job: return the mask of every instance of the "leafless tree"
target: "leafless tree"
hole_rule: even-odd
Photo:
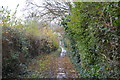
[[[56,19],[60,19],[66,15],[70,13],[69,12],[70,7],[69,6],[70,2],[60,2],[56,0],[44,0],[43,4],[39,4],[34,2],[35,1],[30,0],[26,0],[26,7],[25,11],[26,11],[28,16],[26,17],[35,18],[36,18],[40,20],[51,21],[55,20]]]

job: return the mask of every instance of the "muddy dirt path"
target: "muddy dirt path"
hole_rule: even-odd
[[[51,69],[52,73],[53,71],[53,77],[51,78],[78,78],[77,72],[76,71],[74,67],[73,68],[73,64],[72,64],[67,56],[63,56],[65,57],[60,57],[52,58],[51,63],[51,67],[50,65]]]
[[[61,50],[62,51],[58,54],[59,53],[55,54],[50,53],[52,54],[48,54],[45,56],[37,57],[35,61],[34,59],[34,61],[30,63],[29,68],[30,71],[34,72],[38,72],[40,74],[37,74],[37,77],[48,78],[78,78],[78,75],[74,67],[73,66],[73,65],[70,60],[66,53],[66,50],[61,46],[60,45]],[[36,74],[33,75],[32,73],[32,76],[36,76]]]
[[[61,57],[55,54],[50,54],[46,56],[45,56],[41,58],[41,57],[36,58],[36,60],[32,61],[29,66],[28,70],[32,72],[34,72],[34,74],[30,74],[31,76],[29,77],[40,78],[78,78],[77,72],[76,71],[74,67],[73,66],[73,65],[70,60],[67,56]]]

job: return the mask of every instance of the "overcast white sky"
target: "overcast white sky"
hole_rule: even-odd
[[[17,5],[19,4],[19,7],[18,7],[16,16],[20,18],[22,17],[23,11],[22,10],[25,6],[25,1],[27,0],[0,0],[0,7],[3,6],[3,7],[7,7],[8,5],[8,9],[13,10],[11,11],[15,11]],[[32,0],[35,1],[36,3],[40,3],[44,1],[42,0]]]
[[[8,9],[12,9],[10,10],[15,11],[16,6],[19,4],[18,11],[16,16],[18,17],[22,17],[22,9],[25,5],[25,1],[27,0],[0,0],[0,7],[3,6],[3,7],[7,7],[8,5]]]

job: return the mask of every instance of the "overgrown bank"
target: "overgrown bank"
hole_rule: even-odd
[[[57,34],[54,33],[52,29],[50,29],[48,24],[43,24],[47,26],[42,27],[44,26],[41,25],[40,27],[39,24],[35,20],[29,19],[29,21],[24,21],[20,20],[15,17],[16,12],[11,15],[12,14],[8,9],[4,8],[2,8],[0,17],[2,21],[2,62],[2,77],[5,78],[16,78],[20,76],[18,75],[23,75],[25,74],[27,69],[26,68],[28,67],[28,63],[34,58],[38,56],[46,55],[52,52],[53,51],[57,50],[58,46]]]
[[[66,42],[66,46],[71,50],[70,54],[73,62],[76,66],[81,75],[81,77],[89,77],[108,78],[119,78],[120,72],[120,53],[119,55],[120,49],[120,34],[120,18],[119,20],[120,12],[120,4],[118,3],[87,3],[75,2],[74,5],[69,5],[70,7],[70,14],[66,16],[63,20],[61,24],[63,25],[66,32],[66,36],[67,36],[69,40],[67,41]]]

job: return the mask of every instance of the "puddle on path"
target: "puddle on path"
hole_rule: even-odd
[[[63,64],[60,59],[59,66],[57,76],[57,78],[67,78],[66,74],[63,67]],[[61,45],[60,47],[62,50],[60,54],[60,58],[62,58],[66,55],[66,51]]]

